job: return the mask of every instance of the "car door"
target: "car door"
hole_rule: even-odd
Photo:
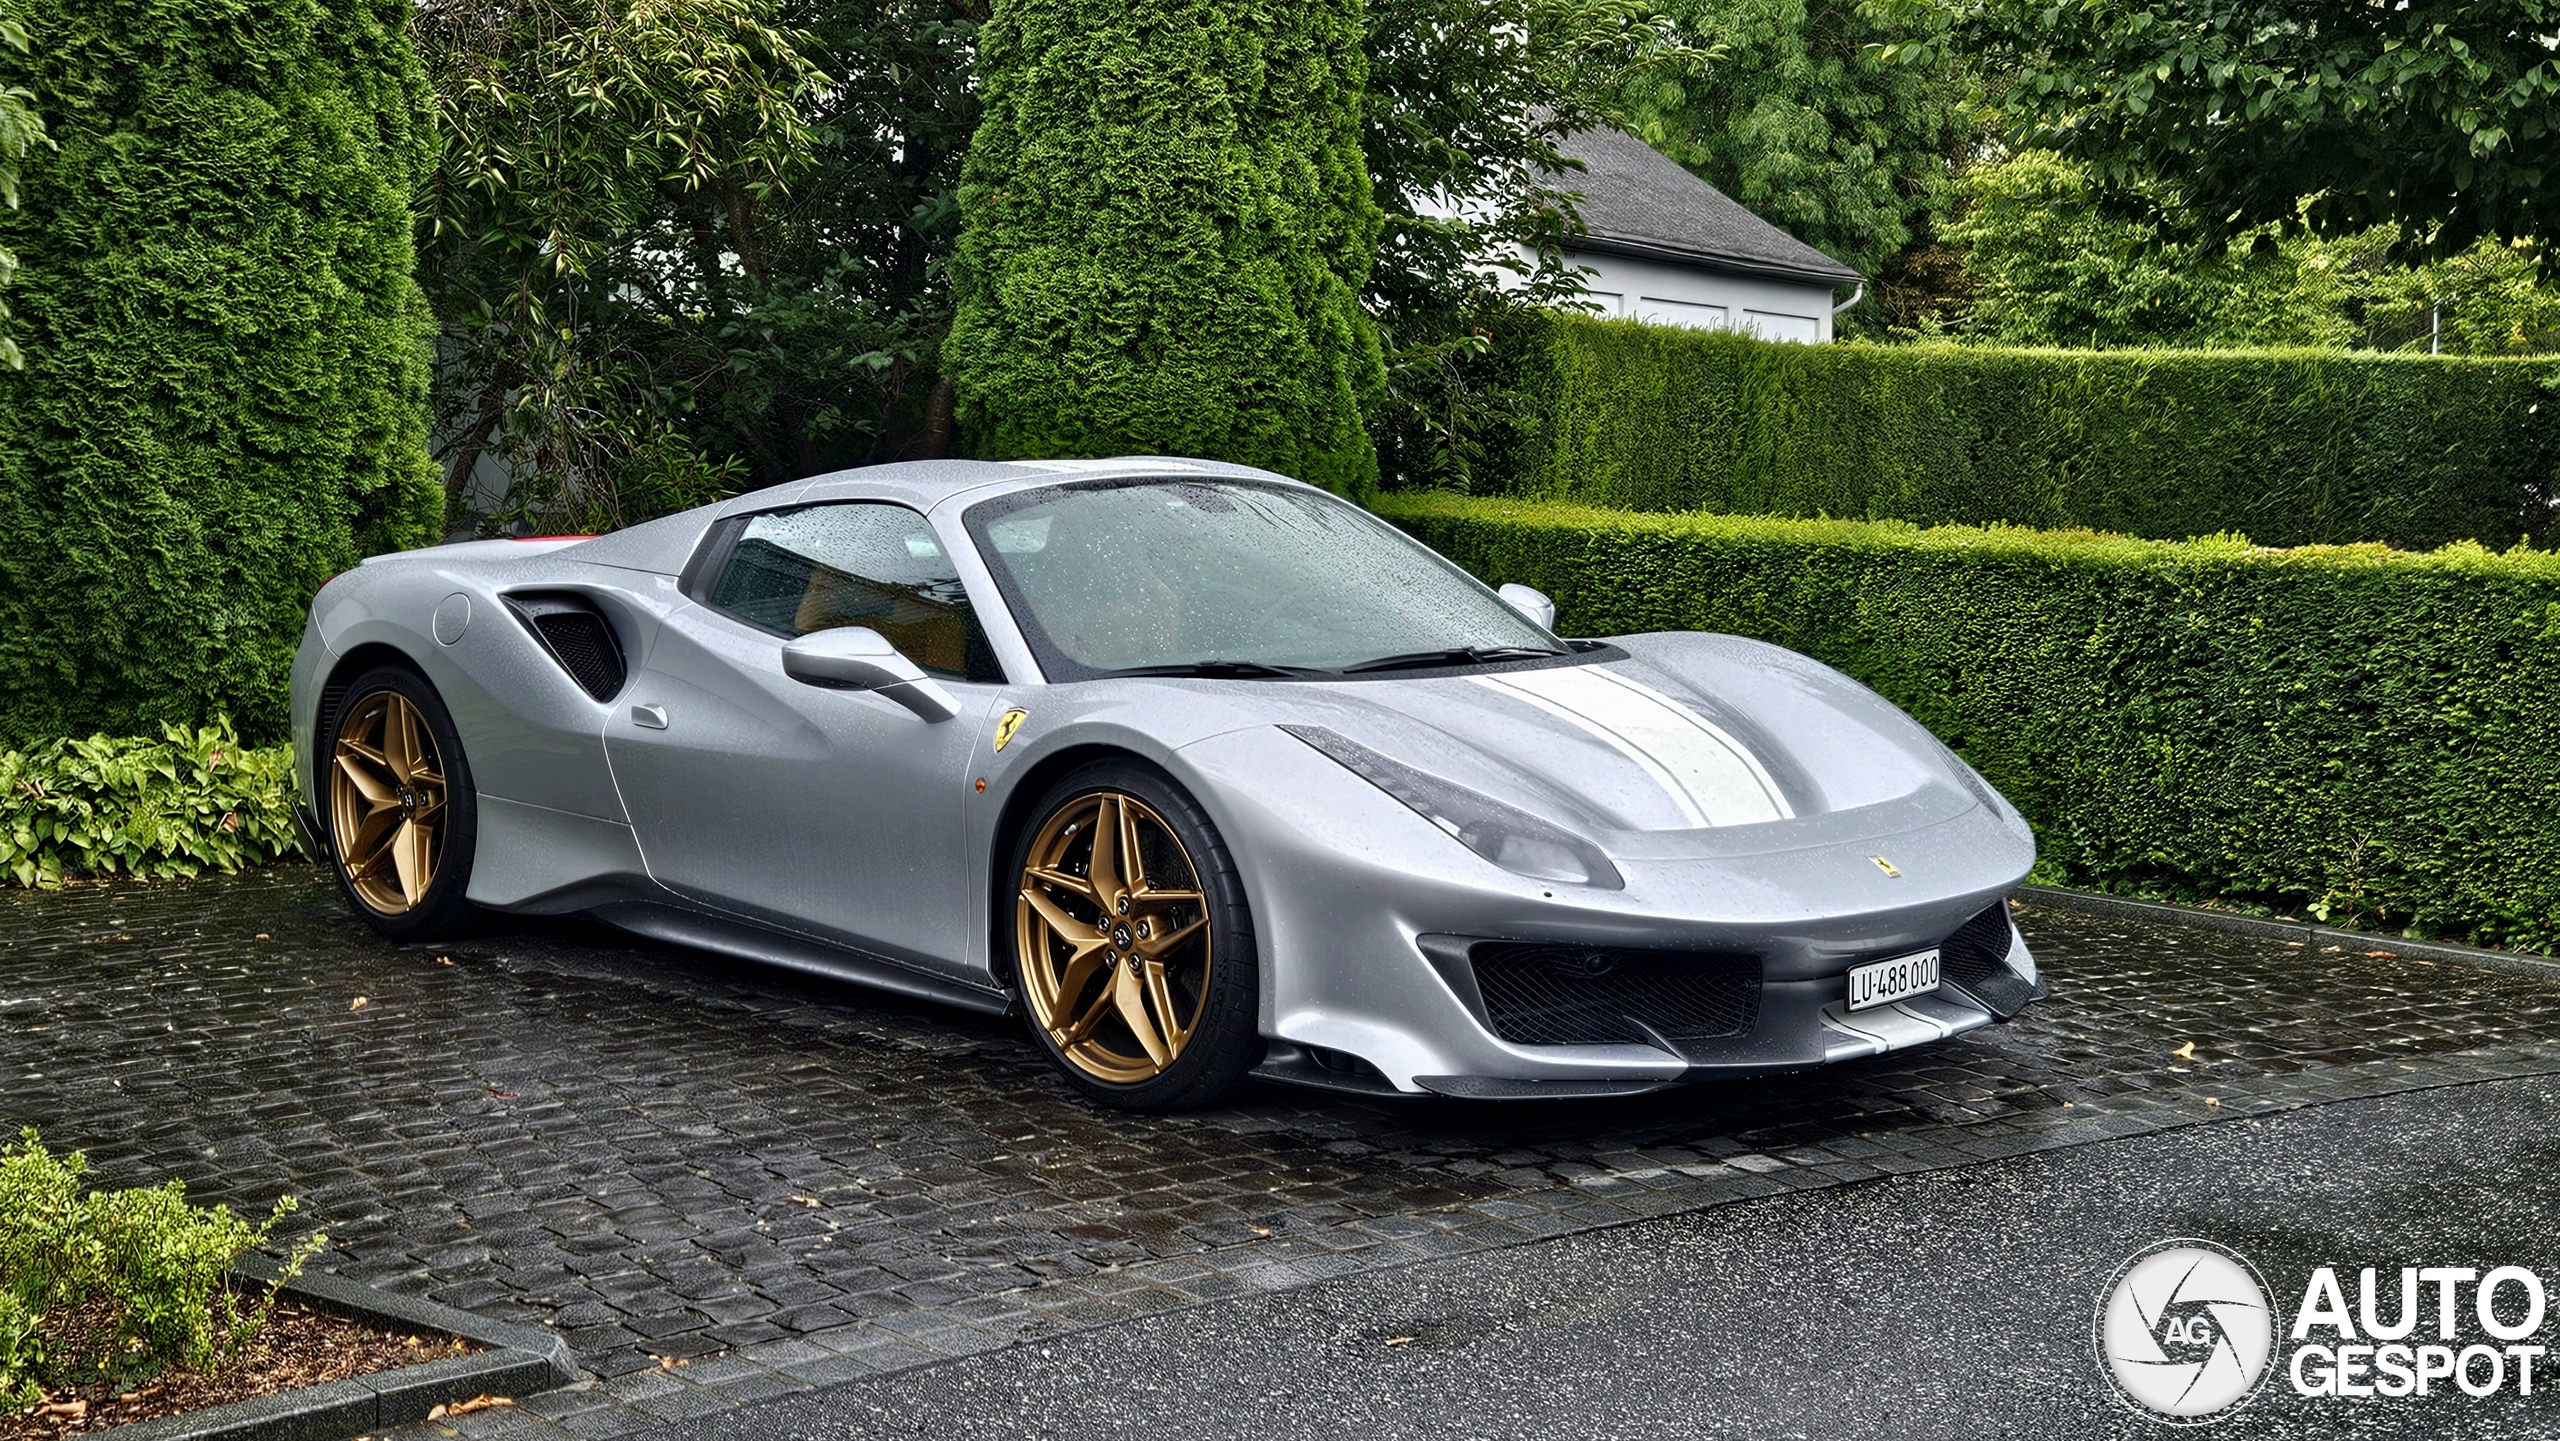
[[[670,615],[605,731],[610,762],[652,877],[689,900],[953,976],[965,975],[971,868],[962,836],[971,758],[1003,680],[960,580],[931,525],[914,509],[887,502],[845,500],[732,517],[712,536],[687,604]],[[871,626],[932,675],[962,704],[958,718],[933,724],[875,693],[815,687],[784,675],[782,648],[794,636],[845,624]]]

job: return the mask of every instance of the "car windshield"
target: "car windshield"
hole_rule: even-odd
[[[1364,511],[1317,491],[1248,481],[1155,478],[1078,483],[1021,492],[979,504],[964,521],[1044,669],[1055,680],[1141,671],[1266,675],[1356,669],[1367,663],[1456,664],[1564,651],[1560,642],[1452,565]]]

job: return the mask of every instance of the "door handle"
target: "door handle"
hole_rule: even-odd
[[[631,721],[638,727],[660,730],[666,730],[669,726],[669,718],[665,707],[653,705],[634,705],[631,709]]]

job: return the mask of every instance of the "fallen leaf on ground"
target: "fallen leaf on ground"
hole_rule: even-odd
[[[1396,1336],[1385,1339],[1384,1345],[1391,1347],[1398,1347],[1410,1344],[1416,1339],[1411,1336]]]
[[[362,1009],[369,1004],[368,998],[359,996],[353,999],[349,1008],[351,1011]]]
[[[2219,1107],[2221,1103],[2218,1097],[2209,1096],[2204,1098],[2204,1104],[2209,1107]]]
[[[264,941],[272,939],[270,933],[257,933],[255,939]]]
[[[437,956],[436,963],[440,965],[450,965],[455,964],[450,956]]]
[[[1259,1237],[1268,1237],[1273,1235],[1273,1231],[1269,1228],[1255,1226],[1247,1228]]]
[[[434,1420],[463,1415],[496,1408],[511,1407],[515,1404],[512,1398],[483,1394],[466,1400],[432,1408],[427,1419]]]
[[[2390,958],[2395,957],[2397,953],[2386,950],[2374,950],[2364,953],[2368,958]]]
[[[2174,1059],[2187,1060],[2193,1059],[2196,1047],[2194,1041],[2189,1041],[2171,1053]]]
[[[89,1402],[83,1398],[48,1404],[42,1408],[42,1414],[76,1420],[84,1418],[89,1408]]]
[[[660,1370],[669,1370],[681,1368],[690,1364],[689,1359],[678,1357],[659,1355],[653,1355],[652,1359],[656,1361]]]
[[[814,1196],[794,1194],[789,1199],[795,1203],[814,1208],[822,1204],[819,1198]]]
[[[513,1093],[501,1091],[494,1088],[487,1088],[488,1094],[494,1098],[511,1100],[519,1098],[518,1093]]]

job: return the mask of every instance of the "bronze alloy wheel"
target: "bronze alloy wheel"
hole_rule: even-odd
[[[1052,812],[1030,845],[1020,880],[1016,936],[1022,993],[1034,1019],[1068,1063],[1094,1080],[1120,1085],[1137,1085],[1164,1074],[1198,1033],[1216,959],[1197,868],[1176,833],[1152,807],[1125,792],[1102,790],[1076,797]]]
[[[448,788],[432,730],[417,705],[397,691],[382,688],[355,700],[337,734],[331,769],[330,798],[333,842],[349,886],[362,903],[382,916],[399,916],[418,906],[434,884],[443,856]]]

